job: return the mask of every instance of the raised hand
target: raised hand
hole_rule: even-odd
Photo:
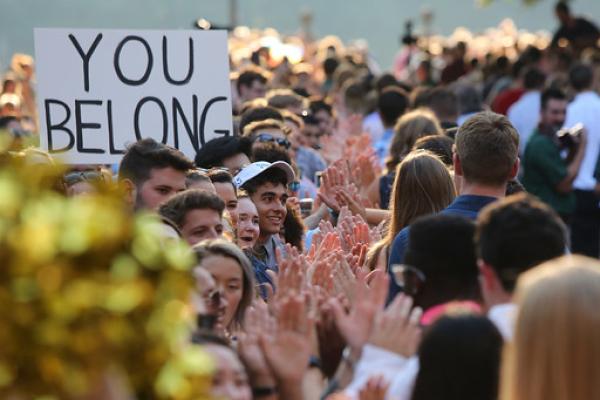
[[[310,267],[305,255],[300,255],[297,249],[289,245],[286,245],[285,254],[285,258],[281,251],[277,248],[276,255],[278,261],[279,271],[277,274],[271,276],[275,289],[275,294],[268,296],[269,302],[269,306],[273,314],[278,314],[281,301],[287,297],[301,294],[306,287],[308,281],[307,277],[310,272]]]
[[[366,384],[359,392],[359,400],[384,400],[388,390],[389,384],[385,381],[383,377],[379,376],[376,376],[369,378]]]
[[[377,179],[378,175],[378,170],[374,166],[373,160],[372,156],[365,152],[357,157],[356,161],[353,166],[352,171],[353,180],[356,186],[362,191],[367,190],[373,182]]]
[[[419,322],[422,314],[422,310],[418,306],[411,311],[413,301],[411,297],[399,294],[387,309],[379,311],[375,320],[375,326],[369,339],[369,343],[385,349],[405,357],[409,357],[415,354],[421,337],[421,330],[419,326]]]
[[[325,235],[320,243],[315,244],[314,250],[311,248],[308,259],[314,262],[320,260],[327,255],[341,248],[341,243],[338,234],[335,232],[330,232]]]
[[[268,307],[263,301],[259,299],[250,307],[246,310],[245,325],[244,332],[239,335],[238,340],[238,352],[246,367],[251,381],[253,385],[263,387],[275,386],[275,379],[270,369],[260,345],[260,335],[273,336],[276,328],[276,320],[269,314]]]
[[[290,207],[291,210],[297,215],[302,215],[300,205],[300,200],[296,197],[289,197],[286,201],[286,205]]]
[[[280,306],[277,329],[273,335],[263,334],[260,338],[260,344],[267,363],[273,375],[280,384],[300,384],[307,368],[311,352],[311,337],[314,327],[313,319],[309,318],[304,297],[299,295],[283,300]]]
[[[346,178],[342,172],[342,167],[337,163],[327,168],[321,175],[322,181],[318,193],[319,198],[330,208],[337,212],[340,212],[340,205],[336,199],[336,192],[346,184]]]
[[[337,297],[342,296],[348,300],[352,304],[354,300],[356,287],[356,278],[342,251],[337,251],[334,256],[333,279],[333,286]]]
[[[335,294],[333,271],[332,258],[333,257],[327,256],[313,264],[313,268],[309,274],[310,282],[313,286],[319,287],[325,294],[331,297]]]
[[[367,285],[366,278],[366,272],[362,271],[358,271],[356,279],[356,286],[353,303],[349,313],[345,311],[338,299],[331,299],[328,304],[332,308],[338,328],[343,337],[354,352],[359,353],[371,335],[376,314],[382,309],[387,295],[389,280],[387,274],[379,274],[374,277],[370,286]]]
[[[351,194],[348,188],[342,187],[338,187],[335,193],[335,200],[339,206],[344,206],[348,207],[353,214],[358,215],[365,219],[367,218],[366,208],[362,205],[361,201]]]

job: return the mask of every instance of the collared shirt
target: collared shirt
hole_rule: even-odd
[[[384,131],[382,136],[374,145],[375,152],[380,162],[380,165],[385,166],[385,159],[389,152],[394,134],[393,128],[389,128]]]
[[[536,128],[539,121],[541,106],[541,93],[538,91],[528,91],[515,103],[510,107],[507,114],[510,121],[518,132],[520,140],[519,144],[520,150],[519,148],[520,155],[524,153],[526,144]]]
[[[274,285],[270,277],[267,273],[268,269],[266,263],[260,260],[252,250],[249,250],[244,252],[249,259],[252,265],[254,272],[258,291],[261,297],[265,300],[267,300],[268,292],[266,285],[270,285],[273,289]]]
[[[278,272],[278,267],[276,255],[276,249],[279,248],[283,252],[285,248],[278,235],[274,234],[264,243],[261,244],[257,243],[253,250],[253,254],[256,258],[264,263],[268,269],[273,271]]]
[[[577,94],[575,98],[569,105],[567,109],[567,116],[565,122],[565,127],[572,127],[578,123],[582,123],[587,131],[587,144],[583,160],[578,174],[573,184],[575,189],[590,191],[594,189],[596,182],[594,175],[596,164],[598,160],[600,152],[600,97],[594,91],[588,91]]]
[[[448,207],[441,212],[441,214],[456,215],[462,216],[473,220],[477,218],[479,211],[489,204],[497,200],[495,197],[472,195],[462,195],[457,197]],[[410,230],[410,225],[400,231],[393,241],[391,253],[389,259],[388,268],[388,272],[391,278],[392,270],[391,265],[400,264],[403,262],[407,247]],[[388,303],[400,292],[400,288],[393,279],[390,279],[390,289],[388,297]]]

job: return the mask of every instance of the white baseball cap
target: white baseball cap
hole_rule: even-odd
[[[288,183],[294,182],[295,176],[294,172],[291,166],[287,163],[283,161],[277,161],[273,163],[258,161],[260,162],[255,162],[245,167],[233,178],[233,182],[236,187],[240,188],[247,182],[269,169],[276,168],[285,171]]]

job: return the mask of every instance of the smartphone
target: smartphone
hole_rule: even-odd
[[[299,201],[299,202],[302,218],[305,218],[311,215],[313,207],[314,200],[311,198],[304,198]]]
[[[319,171],[315,173],[316,180],[316,184],[317,188],[320,188],[321,184],[322,176],[323,172],[321,171]]]

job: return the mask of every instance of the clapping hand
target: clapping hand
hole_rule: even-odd
[[[386,310],[380,310],[375,319],[375,326],[369,339],[369,343],[405,357],[409,357],[415,354],[421,337],[421,330],[419,326],[419,322],[423,311],[418,307],[411,310],[413,303],[412,297],[400,293],[394,300]]]

